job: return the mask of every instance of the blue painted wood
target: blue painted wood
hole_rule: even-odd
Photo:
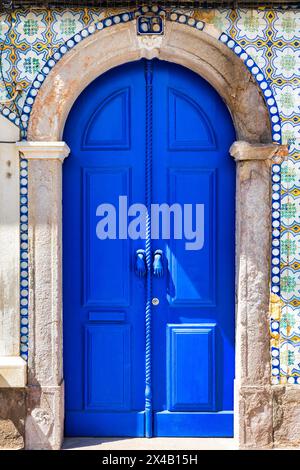
[[[216,261],[216,242],[215,238],[216,222],[216,190],[217,169],[199,167],[196,163],[192,168],[172,167],[167,169],[168,191],[167,197],[170,204],[179,203],[183,206],[185,203],[194,204],[200,203],[204,205],[203,220],[199,219],[204,230],[203,239],[199,239],[199,246],[203,243],[203,248],[198,250],[186,250],[186,243],[192,243],[185,239],[181,240],[171,239],[166,247],[166,254],[168,258],[169,272],[167,295],[170,305],[180,307],[188,306],[193,307],[204,307],[215,306],[216,298],[216,278],[217,274]],[[199,188],[201,188],[201,195],[199,200]],[[184,226],[181,230],[184,234]],[[183,259],[180,263],[179,258]]]
[[[145,421],[144,412],[106,412],[93,412],[85,410],[79,411],[68,410],[66,417],[66,431],[68,436],[105,436],[109,437],[114,436],[144,437],[145,429]]]
[[[105,149],[109,150],[122,149],[127,149],[130,145],[130,88],[126,87],[125,89],[121,89],[114,92],[99,103],[97,107],[87,123],[85,129],[83,136],[83,149],[90,149],[95,148],[96,150]]]
[[[126,318],[125,312],[118,312],[114,311],[110,312],[97,311],[93,311],[89,313],[88,317],[89,321],[105,322],[103,321],[115,322],[124,321]]]
[[[196,411],[215,410],[216,363],[215,350],[215,325],[200,325],[196,324],[170,325],[167,326],[167,409],[170,411]],[[195,364],[197,364],[197,373],[194,372]]]
[[[188,94],[183,93],[181,90],[169,88],[168,91],[169,107],[168,111],[169,119],[169,148],[173,150],[200,150],[208,149],[212,150],[216,148],[215,136],[215,132],[213,128],[213,124],[208,119],[199,101],[195,99]],[[183,119],[178,119],[178,116],[189,116],[188,127]]]
[[[180,436],[191,437],[199,436],[204,437],[233,437],[233,411],[209,412],[173,412],[165,411],[163,412],[157,412],[154,417],[154,435],[158,437],[176,437]]]
[[[173,238],[153,240],[153,250],[161,249],[165,256],[166,275],[162,278],[153,278],[153,295],[159,299],[159,304],[153,310],[153,372],[153,390],[154,434],[178,436],[232,436],[233,422],[234,333],[234,257],[235,235],[234,230],[235,208],[235,163],[229,155],[229,148],[235,138],[234,128],[229,112],[220,97],[206,81],[187,69],[163,62],[155,61],[153,67],[153,159],[153,202],[204,204],[204,243],[201,250],[187,251],[183,240]],[[179,336],[176,345],[176,359],[167,356],[174,353],[174,349],[168,351],[167,343],[169,328],[190,328],[189,336]],[[203,336],[194,332],[206,328],[206,324],[214,324],[215,346],[204,344]],[[180,397],[180,411],[172,411],[177,400],[170,400],[176,383]],[[198,390],[198,403],[194,398],[192,389]],[[201,406],[206,409],[205,415],[198,411]],[[200,380],[207,380],[206,384],[200,387]],[[185,357],[186,371],[181,365]],[[184,380],[188,389],[184,390]],[[223,411],[228,412],[224,419]]]
[[[99,204],[107,201],[117,207],[119,195],[130,193],[131,168],[102,167],[98,166],[94,168],[82,168],[83,213],[82,218],[83,222],[82,233],[83,238],[84,302],[86,306],[125,307],[130,304],[130,243],[129,239],[119,240],[112,239],[98,240],[96,236],[98,225],[102,219],[97,211]],[[117,260],[118,269],[115,269],[115,260]]]
[[[66,391],[66,435],[139,436],[230,436],[233,432],[234,323],[234,222],[235,166],[227,151],[235,138],[233,125],[227,108],[209,84],[192,72],[179,66],[159,61],[151,61],[152,79],[151,95],[146,102],[145,60],[113,69],[93,82],[76,101],[67,120],[64,137],[71,149],[71,154],[64,164],[63,178],[64,340],[64,360]],[[168,240],[160,233],[159,238],[151,241],[145,259],[148,275],[139,277],[136,272],[136,253],[147,248],[144,240],[99,240],[96,235],[97,225],[101,219],[96,207],[102,203],[116,204],[120,195],[128,195],[129,203],[161,203],[202,204],[203,210],[199,212],[204,228],[203,237],[198,240],[200,250],[186,251],[186,241],[173,236]],[[150,294],[159,299],[158,305],[149,306]],[[158,274],[154,253],[161,249]],[[147,420],[145,420],[145,381],[147,404]],[[171,221],[171,235],[174,227],[175,216]],[[156,274],[152,279],[154,263]]]
[[[134,271],[135,252],[144,246],[144,241],[120,239],[112,240],[99,240],[96,235],[96,229],[101,217],[95,214],[100,203],[116,204],[120,195],[128,195],[128,203],[137,202],[145,203],[145,115],[144,111],[145,95],[144,64],[132,63],[103,75],[92,83],[80,96],[73,106],[65,127],[64,136],[72,151],[63,168],[63,250],[64,322],[64,367],[66,398],[66,435],[144,435],[145,334],[144,330],[145,292],[144,279],[137,276]],[[124,312],[124,320],[117,325],[106,321],[96,323],[88,317],[92,310],[104,315]],[[125,146],[120,144],[125,121],[130,123]],[[125,106],[119,96],[124,96],[124,89],[130,102]],[[86,337],[87,331],[92,339],[92,348]],[[87,145],[86,134],[91,139]],[[114,402],[109,402],[110,393]]]
[[[98,325],[87,325],[86,330],[84,350],[85,352],[85,374],[84,378],[85,390],[85,410],[104,410],[119,411],[123,409],[130,410],[131,367],[130,348],[130,327],[128,324],[118,325],[96,324]],[[101,367],[99,367],[99,358],[101,358]]]

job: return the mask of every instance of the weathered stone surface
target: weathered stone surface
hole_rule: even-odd
[[[234,142],[229,151],[232,157],[237,161],[258,160],[262,160],[266,161],[271,164],[276,163],[280,164],[287,158],[288,154],[288,145],[268,144],[251,144],[247,142],[243,141]]]
[[[239,448],[253,448],[260,449],[273,447],[273,433],[272,410],[271,386],[267,386],[265,387],[240,387],[238,399],[238,412],[236,422],[237,429],[236,430],[239,437]]]
[[[61,448],[63,437],[64,409],[64,387],[62,383],[60,386],[47,387],[31,386],[27,388],[27,414],[25,427],[26,433],[25,447],[29,450],[36,450],[40,449],[57,450]]]
[[[15,356],[19,354],[20,345],[19,344],[20,332],[19,305],[20,300],[19,289],[19,256],[20,251],[19,232],[19,157],[14,144],[6,143],[0,143],[0,356]],[[0,122],[0,135],[8,140],[18,139],[19,130],[5,118],[1,115]]]
[[[22,449],[24,446],[24,436],[25,432],[24,425],[26,413],[25,400],[25,396],[26,392],[25,389],[12,389],[14,388],[4,389],[0,389],[0,449]]]
[[[273,407],[274,437],[274,447],[300,447],[300,393],[299,386],[295,385],[278,385],[272,387],[273,393]]]
[[[0,388],[14,388],[18,387],[23,388],[26,386],[27,380],[27,365],[25,361],[20,357],[4,356],[0,357]]]
[[[61,251],[61,162],[57,160],[37,160],[28,161],[29,179],[28,183],[29,203],[29,255],[30,277],[29,302],[29,366],[28,385],[38,384],[42,386],[60,384],[62,379],[62,317]]]
[[[257,160],[243,160],[237,162],[236,224],[236,353],[236,377],[238,385],[260,386],[269,384],[270,374],[269,331],[268,323],[269,319],[268,311],[269,305],[269,275],[271,222],[270,171],[269,166],[264,165],[263,161],[257,153]],[[240,154],[244,147],[248,153],[248,145],[239,146]],[[239,143],[235,143],[231,148],[236,148]]]

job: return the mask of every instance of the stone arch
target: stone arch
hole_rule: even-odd
[[[270,142],[272,138],[269,114],[262,92],[242,60],[220,41],[207,33],[220,34],[207,25],[208,33],[198,30],[187,25],[169,21],[165,22],[165,34],[161,36],[137,36],[135,22],[131,21],[95,32],[80,42],[59,60],[46,79],[41,73],[41,81],[36,80],[35,85],[29,94],[29,106],[25,107],[29,116],[28,133],[28,140],[52,141],[60,139],[66,118],[76,98],[85,87],[98,76],[113,67],[142,58],[157,58],[182,65],[194,71],[211,83],[221,96],[231,112],[239,140],[263,143]]]

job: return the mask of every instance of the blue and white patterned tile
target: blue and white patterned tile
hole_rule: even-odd
[[[53,33],[53,40],[52,38],[54,44],[61,44],[67,41],[68,39],[81,31],[85,25],[84,23],[83,16],[84,12],[66,10],[64,11],[53,11],[53,21],[51,24],[51,29]]]
[[[293,299],[299,297],[300,293],[300,271],[295,271],[289,267],[282,269],[280,276],[280,290],[281,296],[284,302],[289,302]]]
[[[38,52],[32,49],[29,49],[23,52],[19,49],[16,53],[17,57],[16,64],[15,63],[18,73],[18,81],[26,80],[32,82],[38,73],[42,68],[46,62],[47,58],[47,50],[42,50]]]
[[[274,78],[281,77],[284,79],[289,80],[296,77],[299,77],[300,71],[300,49],[289,46],[281,48],[274,46],[273,50],[272,67],[272,75]]]
[[[238,9],[238,18],[236,22],[236,27],[238,32],[236,39],[245,39],[249,42],[260,38],[263,39],[266,37],[266,32],[268,25],[268,23],[265,17],[265,10],[248,10]]]
[[[47,44],[47,39],[45,34],[47,29],[46,11],[35,11],[37,12],[29,11],[16,13],[16,23],[14,27],[14,30],[16,34],[15,44],[27,43],[29,47],[39,42]]]
[[[247,45],[246,47],[245,45],[245,50],[249,55],[256,63],[262,70],[265,70],[268,62],[266,56],[267,47],[262,46],[258,49],[257,47],[251,45]]]
[[[287,144],[289,145],[289,149],[291,154],[294,152],[299,152],[300,150],[300,124],[295,124],[289,121],[284,121],[281,126],[282,130],[282,142],[283,144]]]
[[[210,22],[221,32],[225,31],[229,31],[231,25],[231,21],[229,17],[229,11],[231,10],[225,9],[222,9],[218,10],[214,10],[212,15],[210,19]]]
[[[280,346],[280,369],[282,374],[288,376],[295,374],[300,375],[300,345],[287,340],[283,342]],[[296,383],[291,380],[290,383]]]
[[[274,85],[273,87],[274,96],[276,100],[280,114],[284,117],[290,117],[294,114],[299,114],[300,110],[300,91],[299,87],[290,84],[286,84],[282,86],[278,86]]]
[[[0,15],[0,40],[3,41],[7,40],[7,34],[9,31],[11,25],[10,24],[8,17],[8,15],[4,14],[5,15]]]
[[[300,224],[300,202],[299,198],[295,197],[291,194],[287,194],[282,196],[281,201],[281,223],[286,227],[291,227],[296,224]]]
[[[296,38],[299,38],[300,24],[300,10],[293,10],[283,11],[277,10],[273,24],[273,26],[275,33],[274,38],[277,42],[277,40],[281,40],[285,42],[288,42]]]
[[[294,162],[290,159],[288,159],[281,164],[281,189],[285,191],[288,191],[292,189],[296,183],[299,177],[298,174],[298,170],[296,167]]]
[[[298,307],[294,307],[290,305],[286,305],[282,308],[282,312],[280,322],[282,339],[286,339],[291,340],[295,342],[300,342],[300,312]]]
[[[280,241],[281,261],[284,265],[291,264],[295,262],[300,260],[300,234],[296,234],[291,230],[286,230],[281,233]]]
[[[11,83],[10,78],[10,73],[12,69],[12,63],[10,58],[11,54],[11,50],[7,49],[2,52],[1,62],[2,68],[2,72],[0,80],[0,100],[4,100],[10,98],[10,93],[8,92],[12,91]],[[5,82],[3,80],[4,78]]]

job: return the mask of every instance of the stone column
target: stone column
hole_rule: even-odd
[[[230,149],[230,153],[237,163],[236,212],[236,368],[235,391],[235,433],[240,448],[267,448],[273,446],[273,416],[271,378],[270,353],[269,316],[271,234],[271,163],[281,163],[288,152],[287,147],[274,144],[251,144],[241,141],[234,143]]]
[[[60,449],[63,437],[64,402],[63,395],[62,333],[62,266],[61,243],[62,221],[62,163],[68,155],[70,150],[64,142],[20,142],[17,146],[22,157],[28,159],[28,206],[29,270],[29,331],[27,409],[27,415],[25,425],[25,445],[27,449]]]

